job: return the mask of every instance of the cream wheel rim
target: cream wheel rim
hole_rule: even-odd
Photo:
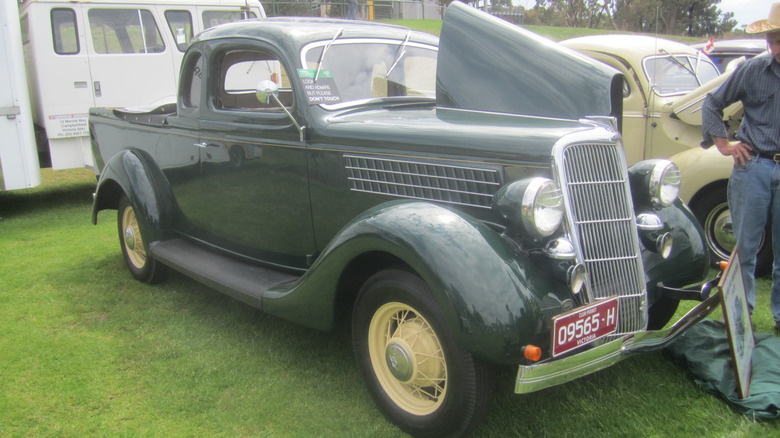
[[[143,242],[140,231],[138,227],[138,222],[136,216],[132,207],[129,207],[124,210],[122,217],[122,229],[123,234],[122,239],[130,262],[135,268],[139,269],[143,268],[146,262],[146,255]]]
[[[442,405],[447,389],[447,368],[443,350],[437,336],[428,322],[413,308],[400,302],[390,302],[380,307],[374,315],[369,325],[368,344],[371,363],[380,384],[389,397],[402,409],[414,415],[427,415],[434,412]]]

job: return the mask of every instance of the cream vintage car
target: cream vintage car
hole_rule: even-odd
[[[561,44],[608,64],[624,73],[622,133],[628,164],[651,158],[669,158],[679,167],[682,179],[681,199],[688,204],[703,227],[714,260],[727,259],[735,245],[726,195],[727,184],[733,165],[731,158],[722,156],[715,148],[702,149],[701,144],[701,105],[706,94],[715,89],[730,75],[730,70],[721,75],[715,64],[705,55],[695,49],[681,43],[651,36],[614,34],[587,36],[564,40]],[[756,269],[759,274],[767,273],[771,267],[771,245],[762,244]],[[736,132],[742,115],[741,105],[737,104],[727,109],[726,116],[730,132]]]

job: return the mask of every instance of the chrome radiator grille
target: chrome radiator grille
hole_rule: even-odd
[[[567,203],[569,225],[575,245],[579,247],[578,256],[588,269],[590,298],[596,300],[619,295],[618,322],[617,334],[630,333],[646,329],[647,319],[646,290],[644,272],[636,229],[625,160],[617,144],[576,144],[566,146],[556,157],[560,181]]]
[[[398,197],[438,201],[447,203],[485,208],[491,208],[492,199],[500,184],[499,174],[496,170],[434,164],[420,162],[351,155],[344,155],[349,180],[353,191],[383,194]]]

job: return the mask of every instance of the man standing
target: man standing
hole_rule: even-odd
[[[355,20],[356,19],[356,15],[358,4],[357,0],[348,0],[348,6],[347,19],[351,20]]]
[[[755,269],[756,257],[767,220],[771,218],[774,257],[771,308],[775,322],[775,330],[780,332],[780,3],[775,3],[771,6],[769,18],[751,23],[746,29],[746,33],[762,33],[766,35],[770,55],[759,56],[742,63],[718,90],[708,95],[703,105],[703,146],[710,146],[714,143],[722,155],[734,157],[734,167],[728,184],[728,198],[750,312],[755,308]],[[744,109],[744,116],[734,141],[729,141],[723,119],[723,109],[740,100]]]

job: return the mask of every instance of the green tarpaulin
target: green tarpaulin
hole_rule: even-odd
[[[705,319],[672,343],[667,349],[674,359],[688,368],[693,375],[696,382],[706,391],[720,395],[737,410],[753,418],[769,419],[780,417],[780,338],[764,333],[755,334],[756,346],[752,359],[752,375],[749,387],[749,396],[743,400],[739,398],[726,328],[723,322],[710,319]]]

